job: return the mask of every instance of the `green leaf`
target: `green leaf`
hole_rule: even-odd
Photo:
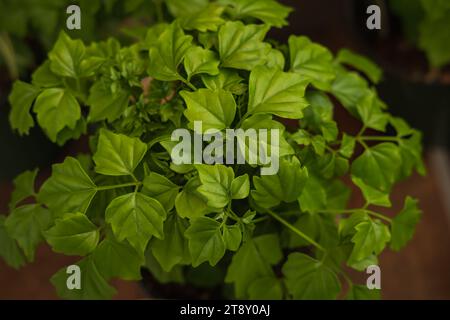
[[[63,30],[59,35],[58,39],[55,44],[52,50],[48,54],[50,61],[50,67],[51,71],[58,75],[66,77],[78,78],[82,75],[81,68],[81,63],[85,55],[85,46],[81,40],[72,40]]]
[[[326,48],[318,44],[311,42],[310,39],[304,36],[290,36],[288,41],[289,43],[290,61],[291,71],[295,72],[300,74],[302,79],[312,83],[317,88],[323,90],[328,90],[331,88],[331,84],[335,77],[335,72],[333,64],[333,57],[330,51]]]
[[[8,233],[5,224],[6,217],[0,214],[0,255],[8,265],[16,269],[22,267],[26,262],[24,256],[17,243],[15,239],[13,239]]]
[[[350,260],[360,261],[374,254],[379,254],[385,249],[386,243],[390,241],[391,237],[388,227],[382,223],[378,221],[367,220],[362,222],[355,226],[356,234],[352,237],[351,241],[355,244],[353,250],[351,254]]]
[[[74,158],[68,156],[62,164],[56,164],[52,166],[52,175],[42,186],[38,195],[38,200],[43,203],[53,212],[58,215],[61,215],[68,212],[85,212],[96,193],[97,187],[81,166],[79,162]]]
[[[328,214],[321,215],[318,213],[307,213],[301,214],[300,218],[295,222],[294,226],[311,238],[326,248],[334,248],[339,242],[338,232],[334,218]],[[292,232],[289,232],[290,237],[289,246],[292,248],[310,246],[310,243]]]
[[[178,17],[193,13],[198,12],[204,8],[208,5],[208,0],[192,0],[188,2],[184,0],[167,0],[165,1],[170,12],[174,17]]]
[[[280,280],[272,275],[267,277],[263,277],[255,280],[251,284],[248,290],[250,300],[279,300],[283,298],[283,288]]]
[[[127,241],[119,242],[111,235],[108,235],[96,248],[93,254],[93,258],[96,266],[100,274],[102,274],[106,279],[113,278],[119,278],[125,280],[141,280],[141,267],[144,263],[144,259],[142,255],[137,252]]]
[[[274,175],[256,176],[253,177],[253,182],[256,189],[251,191],[251,195],[256,202],[258,206],[265,208],[269,208],[277,206],[281,201],[288,203],[296,201],[300,195],[306,183],[308,176],[308,172],[306,168],[302,168],[298,159],[294,157],[290,160],[284,159],[280,159],[280,167],[278,173]]]
[[[186,117],[190,122],[190,128],[194,128],[193,123],[195,121],[202,121],[202,127],[203,131],[210,129],[221,130],[230,126],[234,119],[236,111],[236,104],[231,93],[220,89],[216,91],[209,89],[200,89],[194,92],[181,91],[180,94],[188,107],[184,113]]]
[[[188,226],[188,222],[175,214],[170,214],[164,224],[164,234],[165,236],[163,240],[158,239],[154,239],[150,245],[153,255],[164,271],[169,272],[173,269],[173,267],[179,264],[188,264],[191,262],[191,258],[188,246],[188,242],[185,236],[185,232]]]
[[[220,164],[212,165],[205,165],[201,164],[195,166],[199,174],[199,178],[202,184],[197,190],[201,194],[204,196],[207,201],[207,205],[214,208],[223,208],[231,201],[231,187],[234,177],[233,169]]]
[[[405,200],[404,206],[401,212],[392,220],[391,229],[392,238],[391,239],[390,248],[393,250],[398,251],[406,245],[412,238],[414,234],[416,226],[420,219],[422,214],[421,210],[418,207],[418,201],[408,196]]]
[[[181,192],[177,196],[175,202],[175,207],[177,212],[180,217],[186,217],[192,219],[200,217],[204,215],[213,211],[207,204],[207,200],[196,190],[201,184],[201,183],[197,176],[188,181]]]
[[[161,33],[156,43],[150,47],[149,53],[150,57],[148,69],[149,75],[159,80],[168,81],[181,80],[182,78],[178,71],[178,67],[182,61],[187,51],[191,46],[192,36],[188,35],[185,35],[178,23],[172,23]]]
[[[363,72],[373,83],[378,84],[382,77],[383,73],[381,69],[371,60],[348,49],[341,49],[337,56],[337,61],[342,64],[346,64],[351,66]]]
[[[129,193],[114,199],[107,208],[105,216],[106,221],[111,224],[114,233],[118,241],[128,240],[133,247],[140,253],[144,253],[146,246],[151,237],[154,236],[160,239],[164,239],[163,227],[163,223],[166,218],[166,213],[160,202],[141,193]]]
[[[216,55],[213,51],[197,46],[192,46],[187,52],[185,56],[184,63],[185,69],[188,76],[188,82],[195,74],[204,74],[215,75],[219,74],[219,60],[217,60]]]
[[[352,157],[353,154],[355,149],[356,140],[353,136],[347,135],[349,134],[344,133],[342,137],[342,140],[341,145],[339,151],[340,154],[345,157],[348,158]]]
[[[53,88],[51,89],[46,89],[39,94],[34,105],[33,109],[37,114],[37,120],[39,124],[44,130],[52,141],[56,142],[58,133],[66,127],[74,129],[81,114],[80,105],[76,99],[68,90],[59,88]]]
[[[375,289],[368,289],[367,286],[361,285],[352,285],[346,297],[347,300],[380,300],[381,298],[381,290]]]
[[[56,289],[58,296],[64,299],[75,300],[87,300],[110,299],[116,294],[116,290],[108,284],[103,275],[100,273],[92,255],[91,255],[75,264],[80,268],[81,282],[81,289],[69,289],[67,285],[68,279],[71,275],[67,273],[67,267],[60,269],[57,273],[53,275],[50,281]]]
[[[62,81],[60,77],[51,71],[50,66],[50,62],[51,61],[47,60],[33,72],[32,77],[32,84],[35,86],[42,88],[47,88],[58,87],[62,85]]]
[[[192,266],[196,267],[207,260],[211,266],[216,265],[223,256],[225,252],[225,243],[221,231],[221,224],[217,221],[208,217],[201,217],[192,221],[190,227],[186,230],[185,235],[189,240],[189,249],[192,259]]]
[[[225,20],[221,18],[221,16],[225,8],[221,6],[211,2],[208,6],[198,11],[193,12],[183,16],[179,18],[180,24],[183,29],[190,30],[197,30],[201,32],[213,31],[217,31],[219,26],[225,22]]]
[[[391,202],[389,198],[389,194],[378,190],[365,184],[361,179],[354,177],[352,177],[352,181],[360,188],[367,203],[368,204],[381,206],[386,207],[391,207]]]
[[[361,179],[366,184],[381,191],[389,191],[396,181],[401,163],[399,149],[394,143],[381,143],[368,149],[352,163],[351,171],[354,176]]]
[[[341,71],[337,73],[335,80],[332,82],[331,92],[342,104],[345,107],[353,113],[356,113],[356,105],[362,98],[370,93],[367,82],[360,76],[354,72],[347,72]]]
[[[239,21],[228,21],[220,27],[218,34],[219,43],[218,44],[221,67],[248,70],[252,70],[255,66],[264,64],[266,60],[266,56],[269,52],[271,47],[268,43],[262,42],[269,29],[269,27],[265,25],[245,25]]]
[[[295,119],[299,119],[303,117],[303,110],[309,105],[304,96],[307,83],[297,74],[283,72],[277,69],[261,66],[253,69],[250,75],[249,86],[249,93],[248,114],[267,113],[273,114],[284,118]]]
[[[225,225],[223,229],[223,239],[228,250],[234,251],[238,250],[242,240],[242,232],[240,226],[237,224],[233,225]]]
[[[9,96],[9,101],[12,109],[9,116],[9,120],[12,128],[18,131],[20,135],[28,134],[30,128],[34,127],[34,122],[33,118],[30,113],[31,105],[32,107],[33,102],[40,93],[40,89],[34,86],[21,81],[15,81],[12,88],[11,92]]]
[[[328,299],[335,299],[339,293],[341,289],[340,283],[335,273],[321,262],[301,253],[291,253],[288,257],[287,261],[283,266],[282,270],[285,277],[285,281],[288,291],[293,297],[295,299],[302,299],[315,300],[319,299],[323,300]]]
[[[218,2],[231,5],[232,9],[229,10],[234,19],[241,19],[249,17],[251,18],[255,18],[262,21],[265,25],[274,26],[280,28],[288,24],[286,18],[292,10],[292,8],[283,5],[273,0],[260,0],[256,1],[252,0],[221,0]]]
[[[156,173],[152,172],[146,176],[143,182],[143,186],[142,193],[151,197],[159,201],[163,206],[167,212],[170,212],[173,208],[175,204],[175,200],[179,192],[180,187],[175,184],[165,177]]]
[[[298,199],[299,204],[302,211],[307,212],[313,213],[321,210],[326,208],[327,202],[327,194],[325,189],[320,180],[313,176],[310,176],[306,182],[306,184],[301,194]]]
[[[424,19],[420,25],[420,33],[418,45],[422,50],[424,50],[430,63],[434,67],[439,68],[447,65],[450,61],[450,44],[449,17],[450,10],[445,11],[441,10],[448,13],[436,19],[428,18]],[[422,1],[422,3],[426,3],[426,1]]]
[[[18,204],[25,199],[30,197],[35,196],[35,182],[36,176],[38,172],[38,169],[31,171],[26,171],[17,176],[13,181],[14,187],[14,191],[12,192],[11,199],[9,206],[11,210]]]
[[[75,255],[82,256],[86,255],[94,250],[98,243],[100,234],[97,226],[92,223],[87,216],[81,213],[69,213],[61,218],[56,220],[55,225],[46,231],[44,235],[47,241],[55,252],[62,253],[66,255]]]
[[[250,190],[250,184],[248,174],[246,174],[233,179],[230,189],[232,199],[243,199],[248,197]]]
[[[245,85],[240,83],[244,80],[242,79],[236,71],[229,69],[220,69],[218,75],[214,76],[206,75],[202,75],[201,77],[204,84],[207,88],[212,90],[223,89],[237,95],[242,94],[245,89]]]
[[[229,265],[225,281],[229,283],[234,283],[235,293],[235,297],[238,299],[248,298],[249,296],[250,287],[256,280],[267,277],[273,277],[275,276],[271,266],[276,264],[281,260],[282,256],[278,236],[275,234],[267,234],[249,240],[244,243],[236,254],[233,256],[231,264]]]
[[[150,247],[148,247],[145,254],[145,265],[150,271],[157,281],[163,284],[170,283],[180,283],[180,284],[185,282],[183,269],[181,265],[176,266],[172,268],[171,272],[165,272],[159,264],[158,262],[152,254]]]
[[[122,89],[120,89],[112,93],[110,89],[103,81],[98,81],[91,87],[90,92],[87,103],[90,107],[89,118],[88,118],[90,122],[94,122],[99,121],[106,119],[111,122],[117,119],[124,112],[128,105],[129,93]]]
[[[132,175],[137,166],[141,162],[147,151],[147,145],[136,138],[132,138],[122,134],[117,134],[101,128],[100,132],[97,150],[93,157],[93,159],[96,165],[95,169],[97,173],[114,176],[128,175]]]
[[[366,127],[374,129],[380,131],[385,132],[387,124],[389,120],[389,115],[382,111],[383,104],[379,99],[374,91],[372,91],[358,102],[356,107],[359,114],[363,123]]]
[[[12,238],[16,240],[18,244],[22,249],[28,261],[34,261],[35,250],[37,246],[43,239],[43,231],[47,229],[51,220],[50,212],[46,209],[36,204],[26,205],[14,209],[5,221],[5,226],[8,233]]]

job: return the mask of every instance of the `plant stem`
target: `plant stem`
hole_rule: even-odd
[[[189,81],[183,78],[180,78],[180,82],[181,81],[185,84],[191,89],[195,91],[198,89]]]
[[[389,141],[398,142],[400,138],[396,137],[378,136],[362,136],[357,138],[359,139],[357,140],[374,141]]]
[[[353,209],[333,210],[323,210],[319,211],[322,213],[339,214],[350,214],[358,212],[364,212],[368,214],[386,221],[390,223],[392,223],[392,219],[374,211],[364,208],[360,208],[362,209]]]
[[[98,191],[101,191],[115,189],[125,187],[135,187],[141,185],[142,183],[138,181],[134,182],[132,182],[120,184],[115,185],[103,186],[99,186],[95,189]]]
[[[314,246],[318,249],[324,252],[328,251],[318,243],[308,236],[301,231],[285,220],[276,213],[271,210],[268,210],[268,213],[274,218],[293,232]]]

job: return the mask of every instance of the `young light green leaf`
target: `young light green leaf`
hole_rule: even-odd
[[[152,172],[146,176],[143,182],[143,186],[142,193],[158,200],[163,206],[167,212],[170,212],[173,208],[175,204],[175,200],[179,192],[180,187],[175,184],[165,177],[156,173]]]
[[[180,94],[188,107],[184,113],[190,122],[190,127],[193,128],[193,121],[202,121],[202,127],[203,131],[210,129],[221,130],[229,127],[234,119],[236,111],[236,104],[231,93],[221,89],[214,91],[210,89],[200,89],[194,92],[182,91]]]
[[[93,258],[96,266],[100,274],[102,274],[106,279],[113,278],[119,278],[125,280],[141,280],[141,267],[144,263],[144,257],[140,254],[126,241],[118,242],[112,235],[108,235],[96,248],[93,254]]]
[[[49,211],[41,206],[36,204],[29,205],[25,205],[14,209],[5,221],[5,226],[8,233],[12,238],[16,240],[18,244],[22,249],[28,261],[34,261],[35,250],[37,246],[43,239],[42,233],[48,228],[51,222],[51,216]]]
[[[219,54],[222,67],[248,70],[252,70],[255,66],[264,64],[266,60],[266,56],[269,52],[271,47],[268,43],[264,43],[263,40],[270,27],[263,25],[245,25],[239,21],[232,22],[228,21],[220,27],[218,35],[219,43]]]
[[[247,298],[249,295],[250,286],[258,279],[268,277],[274,277],[275,275],[271,267],[279,262],[282,257],[278,236],[275,234],[268,234],[249,239],[243,244],[237,253],[233,256],[231,264],[229,265],[225,281],[229,283],[234,283],[235,293],[236,298],[240,299]]]
[[[186,230],[185,235],[189,240],[189,249],[191,254],[193,267],[196,267],[207,260],[211,266],[216,265],[223,256],[225,252],[225,243],[221,231],[221,224],[217,221],[208,217],[201,217],[192,221],[190,227]]]
[[[52,166],[52,175],[42,186],[38,195],[38,200],[46,205],[54,214],[61,215],[68,212],[85,212],[96,193],[97,187],[81,166],[79,162],[74,158],[68,156],[62,164],[56,164]]]
[[[198,12],[206,7],[207,7],[209,1],[207,0],[192,0],[188,2],[184,0],[167,0],[165,1],[170,12],[174,17],[179,17],[197,12]]]
[[[231,199],[231,187],[234,176],[233,169],[220,164],[212,165],[207,165],[201,164],[195,166],[199,174],[199,178],[202,184],[197,190],[201,194],[204,196],[207,201],[207,205],[214,208],[222,208],[226,206]]]
[[[335,79],[332,84],[331,92],[342,104],[345,107],[353,113],[356,113],[356,104],[365,96],[370,93],[367,82],[360,76],[354,72],[339,71],[337,74]]]
[[[97,246],[99,239],[99,228],[91,222],[87,216],[81,213],[69,213],[61,218],[56,220],[55,225],[45,232],[44,235],[47,241],[55,252],[59,253],[63,253],[66,255],[72,255],[83,256],[93,251]]]
[[[60,269],[57,273],[53,275],[50,281],[56,289],[58,296],[64,299],[75,300],[88,300],[111,299],[116,294],[116,290],[108,284],[103,275],[100,273],[92,255],[91,255],[75,264],[80,268],[81,278],[80,289],[69,289],[67,285],[68,276],[67,267]]]
[[[163,240],[157,239],[152,240],[150,247],[155,258],[159,263],[164,271],[169,272],[173,269],[173,267],[179,264],[187,264],[191,262],[191,258],[188,246],[188,242],[185,236],[185,232],[189,224],[185,219],[181,218],[176,214],[170,214],[164,224],[164,234],[165,236]]]
[[[49,54],[50,63],[50,67],[51,71],[58,75],[66,77],[77,78],[82,75],[81,68],[81,63],[85,55],[86,48],[81,40],[72,40],[63,30],[59,36],[52,50]]]
[[[276,206],[282,202],[290,203],[296,201],[300,195],[308,179],[308,172],[306,168],[302,168],[298,159],[295,157],[290,160],[284,159],[280,159],[280,167],[278,173],[274,175],[256,176],[253,177],[253,182],[256,189],[251,191],[251,195],[256,202],[258,206],[265,208],[270,208]]]
[[[44,130],[52,141],[56,142],[58,133],[66,127],[73,129],[76,125],[81,116],[80,106],[77,100],[68,90],[60,88],[53,88],[49,89],[46,89],[39,94],[34,105],[33,109],[37,114],[37,119],[39,124]]]
[[[177,196],[175,202],[175,207],[177,212],[180,217],[186,217],[192,219],[200,217],[205,215],[215,210],[207,206],[207,201],[197,190],[201,183],[197,176],[188,181],[181,192]]]
[[[373,254],[380,254],[386,246],[386,243],[390,241],[391,237],[388,227],[382,223],[378,221],[367,220],[362,222],[355,226],[356,234],[352,237],[351,241],[355,244],[349,260],[359,261],[365,259]]]
[[[250,75],[249,86],[249,93],[248,114],[267,113],[273,114],[281,117],[293,119],[299,119],[303,117],[303,110],[309,105],[304,96],[307,84],[299,74],[283,72],[275,68],[271,69],[263,66],[260,66],[253,69]]]
[[[166,28],[160,35],[156,43],[150,47],[149,53],[150,57],[148,69],[149,75],[159,80],[168,81],[181,80],[182,78],[178,71],[178,67],[182,61],[187,51],[191,46],[192,36],[188,35],[185,35],[178,23],[174,22]]]
[[[231,197],[233,199],[243,199],[247,197],[248,197],[250,190],[250,184],[248,174],[246,174],[233,179],[233,180],[230,187]]]
[[[62,86],[62,77],[59,76],[52,72],[50,68],[50,62],[51,61],[47,60],[33,72],[32,77],[32,84],[35,86],[42,88],[49,88]]]
[[[215,3],[210,3],[208,6],[198,11],[184,15],[179,18],[180,24],[183,29],[190,30],[197,30],[201,32],[213,31],[217,31],[219,26],[225,22],[225,20],[221,18],[221,16],[225,8],[225,7],[218,5]]]
[[[392,221],[391,228],[391,232],[392,236],[390,246],[391,249],[397,251],[404,247],[412,238],[415,231],[416,226],[420,219],[422,214],[421,210],[418,207],[418,201],[408,196],[405,200],[404,206],[402,210]]]
[[[242,232],[240,227],[237,223],[233,225],[225,225],[223,229],[223,239],[225,243],[226,248],[229,250],[234,251],[238,250],[242,240]]]
[[[31,171],[26,171],[17,176],[13,181],[14,187],[14,191],[12,192],[11,199],[9,206],[11,210],[19,203],[28,197],[35,196],[35,182],[36,176],[38,172],[38,169]]]
[[[204,84],[207,88],[212,90],[223,89],[237,95],[242,94],[246,86],[240,83],[244,80],[236,71],[229,69],[220,69],[218,75],[214,76],[206,75],[202,75],[201,77]]]
[[[126,108],[128,104],[129,93],[122,89],[120,89],[115,92],[111,92],[110,88],[106,84],[101,81],[97,81],[91,88],[87,103],[90,107],[89,118],[88,118],[90,122],[94,122],[99,121],[106,119],[111,122],[119,118],[122,113]]]
[[[16,81],[13,85],[12,90],[9,96],[9,101],[12,109],[9,115],[9,120],[12,128],[18,131],[20,135],[28,134],[30,129],[34,126],[34,122],[33,118],[30,113],[31,105],[32,107],[33,102],[39,94],[41,90],[34,86],[21,81]]]
[[[185,57],[184,62],[185,69],[188,76],[188,82],[195,74],[200,74],[219,75],[219,61],[216,57],[215,53],[211,50],[205,49],[199,46],[191,46],[186,53]]]
[[[341,49],[337,56],[337,61],[340,63],[347,64],[363,72],[373,83],[377,84],[381,79],[383,73],[381,69],[371,60],[348,49]]]
[[[386,207],[390,207],[391,206],[391,202],[389,198],[389,194],[385,192],[380,191],[366,184],[360,179],[353,176],[352,177],[352,181],[359,187],[363,194],[364,198],[368,204]]]
[[[352,163],[351,171],[354,176],[361,179],[366,184],[381,191],[389,191],[396,180],[401,163],[399,149],[394,143],[381,143],[368,149]]]
[[[385,132],[387,124],[389,120],[389,114],[382,111],[383,104],[379,99],[374,91],[365,96],[357,103],[356,107],[359,114],[363,123],[366,127],[374,129],[380,131]]]
[[[355,148],[356,143],[356,139],[352,136],[348,135],[349,134],[344,133],[342,137],[342,140],[341,145],[339,151],[339,153],[343,156],[347,158],[349,158],[353,155]]]
[[[105,218],[107,222],[111,224],[114,233],[118,241],[128,240],[131,245],[141,254],[143,254],[147,244],[151,237],[154,236],[160,239],[164,239],[163,227],[163,223],[166,218],[166,213],[160,202],[141,193],[130,193],[118,197],[112,201],[106,210]]]
[[[335,299],[340,291],[341,287],[340,283],[335,273],[321,262],[301,253],[291,253],[288,257],[287,261],[283,266],[282,270],[286,280],[285,282],[288,290],[294,299],[306,299],[310,300],[321,299]]]
[[[15,239],[12,238],[8,233],[6,229],[5,224],[6,217],[0,214],[0,255],[8,265],[16,269],[22,267],[26,262],[24,256]]]
[[[311,42],[310,39],[304,36],[296,37],[298,36],[290,36],[289,41],[290,61],[291,71],[295,72],[300,74],[302,79],[312,83],[317,88],[323,90],[330,90],[332,81],[335,77],[335,72],[333,64],[333,57],[330,51],[326,48],[318,44]]]
[[[114,176],[128,175],[132,175],[134,171],[145,155],[147,151],[147,145],[137,138],[132,138],[122,134],[116,134],[105,129],[101,129],[96,153],[94,154],[93,159],[96,165],[95,169],[97,173]]]
[[[219,0],[220,3],[231,5],[232,9],[229,11],[234,19],[240,19],[249,17],[261,20],[264,24],[280,28],[288,24],[286,18],[292,10],[292,8],[283,5],[273,0],[260,0],[256,1],[252,0]]]

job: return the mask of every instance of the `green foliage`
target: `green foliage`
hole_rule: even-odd
[[[445,67],[450,61],[450,7],[448,1],[442,0],[390,0],[389,4],[394,13],[402,20],[404,32],[409,40],[416,44],[418,48],[424,51],[432,67]]]
[[[83,257],[77,264],[82,270],[82,290],[68,290],[66,268],[59,270],[51,279],[60,297],[70,299],[110,299],[116,292],[108,283],[113,278],[139,281],[141,268],[147,268],[161,283],[214,284],[226,290],[224,282],[230,284],[236,298],[265,299],[333,299],[339,296],[355,299],[375,299],[380,295],[350,281],[345,271],[346,266],[361,271],[374,263],[387,245],[397,251],[411,239],[420,216],[416,201],[408,196],[402,211],[392,219],[380,213],[379,207],[391,207],[390,191],[395,184],[416,171],[424,173],[421,151],[421,135],[401,119],[392,117],[372,86],[381,78],[381,71],[365,58],[345,50],[336,57],[326,48],[302,36],[290,36],[288,46],[272,44],[264,39],[271,26],[283,26],[290,9],[273,1],[191,1],[167,0],[160,7],[167,22],[153,25],[132,44],[124,45],[113,39],[88,45],[62,33],[46,61],[32,75],[32,84],[16,81],[10,95],[12,128],[25,135],[37,123],[52,141],[62,144],[89,131],[90,153],[76,158],[70,157],[52,167],[51,176],[36,190],[37,170],[24,172],[14,180],[15,189],[10,204],[11,213],[0,221],[0,255],[15,269],[33,259],[36,246],[44,239],[56,252]],[[262,175],[263,161],[252,163],[249,145],[260,135],[238,138],[235,147],[246,154],[237,164],[175,164],[170,153],[177,143],[170,140],[172,131],[181,127],[193,134],[194,121],[202,121],[203,130],[225,133],[227,129],[252,129],[279,130],[279,140],[262,143],[259,151],[273,152],[272,142],[279,145],[279,170],[273,175]],[[362,124],[359,133],[346,132],[335,120],[332,95]],[[348,208],[347,202],[354,188],[360,190],[365,202],[362,207]],[[347,69],[347,65],[363,72],[371,82],[357,72]],[[369,128],[382,135],[366,135]],[[203,141],[204,147],[210,147],[213,141]],[[383,132],[396,132],[389,137]],[[347,280],[350,286],[341,286]]]

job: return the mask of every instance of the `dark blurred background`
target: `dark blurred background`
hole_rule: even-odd
[[[381,256],[380,263],[382,274],[382,290],[384,299],[450,299],[450,176],[449,143],[450,79],[448,66],[441,69],[436,77],[436,70],[428,66],[426,56],[404,37],[400,21],[388,11],[388,1],[344,0],[282,0],[286,4],[296,9],[289,17],[290,25],[284,28],[271,30],[270,36],[284,43],[291,34],[306,35],[336,52],[344,47],[369,56],[382,67],[385,73],[383,82],[378,87],[380,96],[388,104],[391,113],[404,117],[415,127],[423,130],[426,145],[424,154],[428,171],[427,177],[423,177],[416,174],[396,187],[392,196],[393,207],[386,211],[386,215],[393,215],[401,209],[404,197],[408,195],[418,198],[424,214],[414,238],[405,249],[396,254],[387,249]],[[35,129],[29,137],[18,137],[11,132],[7,118],[9,110],[7,98],[11,83],[4,65],[0,65],[0,148],[0,213],[6,213],[12,186],[11,179],[21,171],[40,166],[42,178],[49,174],[50,164],[61,159],[78,148],[77,143],[70,143],[63,148],[58,148],[49,143],[39,130]],[[25,299],[57,298],[48,280],[58,269],[75,260],[53,253],[45,245],[38,250],[35,262],[16,272],[0,261],[0,298]],[[382,31],[369,31],[366,27],[366,7],[374,2],[382,7]],[[117,298],[131,299],[148,297],[139,284],[119,281],[115,283],[119,291]],[[358,123],[342,110],[338,109],[336,115],[340,123],[347,128],[358,128]],[[350,206],[356,206],[360,200],[355,196]]]

